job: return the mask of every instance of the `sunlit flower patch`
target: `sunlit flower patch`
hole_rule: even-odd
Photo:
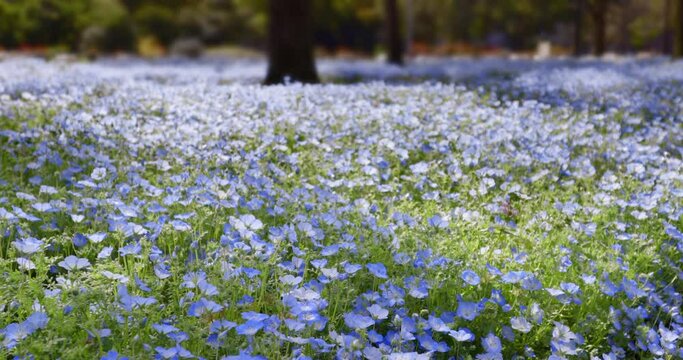
[[[367,62],[322,61],[320,69],[328,85],[262,87],[256,83],[264,64],[206,62],[149,64],[137,61],[70,64],[19,58],[0,62],[0,357],[23,359],[434,359],[683,359],[683,63],[663,60],[607,62],[588,61],[420,60],[403,69]],[[360,76],[373,81],[341,85]]]

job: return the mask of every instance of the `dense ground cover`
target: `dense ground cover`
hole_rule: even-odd
[[[605,62],[578,61],[424,60],[400,70],[373,63],[326,61],[320,65],[325,78],[340,83],[369,78],[388,82],[262,87],[253,83],[263,72],[263,64],[203,62],[69,64],[10,58],[0,63],[0,357],[81,359],[264,358],[469,359],[586,359],[683,358],[683,233],[683,64],[661,60]]]

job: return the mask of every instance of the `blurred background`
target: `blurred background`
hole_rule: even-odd
[[[401,29],[406,53],[412,55],[465,55],[516,54],[577,55],[595,53],[661,54],[673,52],[673,31],[676,0],[399,0]],[[47,56],[60,53],[77,53],[90,57],[115,54],[135,54],[147,57],[178,55],[193,57],[204,55],[258,56],[265,50],[267,38],[268,5],[266,0],[0,0],[0,50],[36,53]],[[313,34],[316,56],[373,57],[384,52],[383,8],[382,0],[312,0]],[[603,36],[602,45],[596,43],[596,36]]]

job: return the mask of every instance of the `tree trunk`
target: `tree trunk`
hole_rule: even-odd
[[[676,0],[675,18],[674,22],[675,30],[675,38],[674,49],[673,53],[674,57],[679,58],[683,57],[683,0]]]
[[[315,65],[313,49],[313,29],[311,0],[269,0],[268,51],[268,58],[269,64],[265,84],[277,84],[285,82],[285,79],[306,83],[315,83],[319,81]]]
[[[573,51],[573,56],[578,56],[582,55],[582,34],[583,36],[582,28],[583,24],[584,0],[575,0],[574,28]]]
[[[663,14],[664,20],[664,29],[662,37],[662,46],[661,50],[663,54],[672,54],[672,27],[671,20],[672,0],[665,0],[664,5],[664,10]]]
[[[406,4],[405,14],[406,20],[406,28],[405,51],[406,54],[410,55],[412,51],[412,46],[414,34],[414,7],[413,0],[406,0],[405,4]]]
[[[390,64],[403,65],[403,51],[400,30],[398,5],[396,0],[385,0],[385,15],[386,37],[386,44],[388,55],[387,59]]]
[[[592,13],[593,17],[594,45],[593,52],[595,56],[601,56],[604,54],[606,46],[606,16],[607,0],[596,0],[594,6]]]

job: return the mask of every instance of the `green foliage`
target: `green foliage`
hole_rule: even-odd
[[[265,43],[268,6],[268,0],[30,0],[12,1],[0,1],[0,47],[15,48],[25,45],[36,46],[62,46],[72,50],[94,49],[101,51],[132,50],[140,39],[152,37],[167,48],[177,39],[190,37],[207,44],[236,44],[262,48]],[[573,26],[574,2],[570,0],[412,0],[414,25],[412,33],[414,42],[430,45],[462,43],[478,46],[497,43],[513,50],[534,49],[539,39],[552,37],[558,30],[567,35]],[[331,50],[346,48],[372,53],[378,46],[383,32],[384,16],[380,0],[313,0],[316,44]],[[665,31],[663,18],[665,0],[606,0],[609,7],[607,42],[622,50],[651,49],[662,37]],[[598,0],[586,0],[585,24],[591,28],[590,14]]]
[[[137,26],[141,34],[155,37],[164,45],[169,45],[178,34],[178,30],[176,20],[173,11],[169,8],[151,5],[146,5],[137,10],[133,15]]]

